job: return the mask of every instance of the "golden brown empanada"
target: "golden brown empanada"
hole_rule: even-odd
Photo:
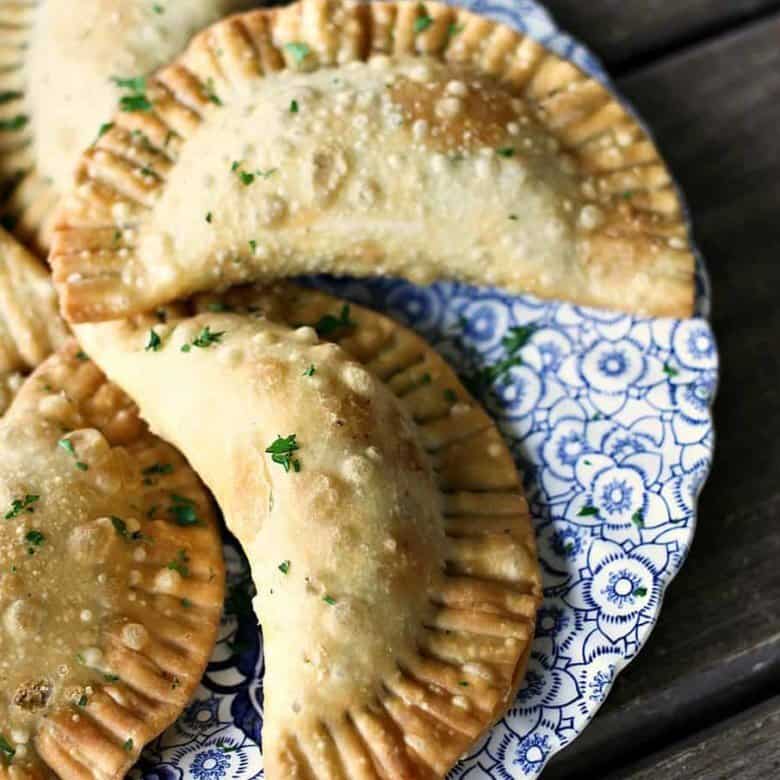
[[[20,173],[25,174],[6,209],[6,216],[16,223],[16,234],[39,249],[48,248],[51,212],[60,192],[70,185],[77,157],[98,135],[103,124],[123,99],[131,98],[146,74],[178,53],[196,31],[228,13],[257,4],[251,0],[158,0],[34,0],[22,3],[12,0],[1,0],[0,5],[0,40],[5,57],[0,75],[0,174],[6,181]]]
[[[440,778],[510,704],[525,671],[541,589],[533,531],[514,463],[494,424],[468,394],[444,361],[416,335],[381,316],[312,291],[290,287],[271,291],[243,290],[200,301],[201,314],[181,319],[168,311],[127,321],[78,326],[83,345],[136,400],[155,431],[177,445],[208,484],[249,557],[257,590],[256,604],[263,628],[265,655],[263,746],[266,777],[323,779]],[[318,340],[317,331],[337,340],[339,345]]]
[[[25,375],[68,338],[68,329],[59,314],[56,296],[49,274],[43,265],[20,245],[13,237],[0,228],[0,415],[6,410]]]
[[[185,53],[150,81],[144,94],[148,109],[116,114],[112,126],[81,159],[74,188],[58,216],[51,259],[67,319],[78,322],[115,318],[202,290],[263,278],[322,271],[358,275],[397,275],[419,282],[445,277],[646,314],[686,316],[693,310],[694,260],[677,192],[651,138],[602,85],[518,32],[461,9],[436,3],[399,2],[345,3],[334,0],[304,0],[286,8],[254,11],[219,22],[196,37]]]
[[[175,450],[149,433],[130,399],[106,379],[72,340],[40,366],[24,384],[0,426],[0,779],[11,780],[51,777],[109,780],[123,777],[147,742],[175,719],[193,693],[213,647],[224,595],[224,568],[213,505],[192,470]]]

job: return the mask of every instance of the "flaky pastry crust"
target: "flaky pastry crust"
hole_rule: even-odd
[[[198,479],[177,451],[150,434],[131,400],[107,380],[73,340],[47,359],[26,381],[0,425],[0,585],[0,779],[33,780],[52,777],[106,780],[124,777],[146,743],[177,718],[198,684],[214,645],[224,593],[224,570],[215,510]]]
[[[185,53],[148,83],[149,110],[117,113],[110,130],[82,157],[72,191],[58,213],[51,259],[66,318],[76,322],[113,319],[200,291],[283,275],[325,271],[355,275],[397,275],[422,283],[444,277],[644,314],[688,316],[694,304],[694,259],[681,206],[671,178],[650,137],[604,86],[515,30],[464,10],[436,3],[398,2],[346,3],[335,0],[305,0],[287,7],[253,11],[219,22],[196,37]]]
[[[180,448],[214,493],[229,525],[247,552],[258,593],[255,603],[263,628],[265,654],[263,761],[268,778],[441,778],[510,705],[523,676],[542,592],[533,529],[514,462],[495,426],[442,359],[415,334],[384,317],[314,291],[282,286],[272,289],[239,289],[198,300],[195,315],[175,308],[121,322],[77,326],[78,337],[112,377],[129,391],[154,429]],[[318,339],[317,332],[338,343]]]

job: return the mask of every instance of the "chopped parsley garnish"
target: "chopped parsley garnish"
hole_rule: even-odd
[[[2,734],[0,734],[0,753],[8,759],[13,759],[16,753],[16,751]]]
[[[28,531],[25,537],[26,542],[29,543],[28,554],[32,555],[36,551],[33,549],[39,547],[45,542],[45,535],[38,530],[34,529]]]
[[[211,211],[206,214],[205,221],[210,224],[211,224],[213,220],[213,216]]]
[[[167,312],[163,309],[157,309],[155,312],[155,316],[160,323],[166,323],[168,318]]]
[[[78,700],[77,702],[77,706],[81,708],[87,707],[86,706],[88,702],[88,698],[86,694],[82,694]]]
[[[633,524],[640,528],[644,527],[644,516],[642,510],[637,510],[632,516],[631,520]]]
[[[470,684],[466,681],[462,680],[458,682],[458,686],[459,685],[463,687],[468,687],[469,685]]]
[[[510,158],[515,155],[515,148],[511,146],[506,146],[508,147],[503,147],[496,149],[496,153],[501,157]]]
[[[417,17],[414,23],[414,29],[415,33],[419,33],[429,28],[433,23],[433,19],[427,12],[424,6],[421,3],[418,7],[419,11],[422,15]]]
[[[119,101],[119,107],[121,111],[126,111],[129,113],[140,111],[152,111],[152,105],[146,95],[124,95]]]
[[[207,324],[201,331],[196,338],[192,341],[193,346],[200,348],[207,348],[215,343],[219,344],[226,331],[216,332],[211,332],[210,328]]]
[[[223,104],[221,100],[216,93],[213,78],[209,78],[206,83],[206,96],[209,101],[218,106],[222,106]]]
[[[448,25],[448,37],[450,38],[454,37],[462,32],[465,26],[464,24],[458,24],[453,22]]]
[[[111,683],[111,682],[115,682],[119,681],[120,677],[118,675],[112,674],[108,674],[108,673],[103,675],[104,682],[105,681]]]
[[[633,596],[642,597],[646,596],[647,594],[647,589],[644,587],[639,587],[635,588],[632,594]]]
[[[445,400],[451,403],[457,402],[458,398],[457,393],[453,390],[448,388],[444,390],[444,396]]]
[[[278,168],[272,168],[264,170],[256,170],[255,175],[261,177],[259,178],[267,179],[277,172]]]
[[[663,367],[663,372],[671,378],[679,375],[679,371],[667,363],[665,363]]]
[[[130,752],[132,751],[134,746],[134,742],[132,738],[128,738],[125,742],[123,746],[123,747],[126,752]]]
[[[286,437],[279,436],[270,446],[266,448],[265,452],[271,454],[273,462],[283,466],[285,472],[289,472],[291,468],[296,472],[300,472],[300,462],[297,458],[293,458],[293,453],[299,450],[300,448],[296,440],[296,434],[292,434]]]
[[[335,598],[329,595],[325,595],[324,597],[323,595],[323,601],[328,604],[328,605],[333,606],[337,603]]]
[[[128,112],[145,112],[151,110],[152,106],[146,95],[146,90],[147,82],[144,76],[128,78],[112,77],[111,81],[118,87],[129,91],[129,94],[125,95],[120,98],[119,105],[121,111]]]
[[[156,352],[160,350],[162,346],[162,341],[158,334],[153,330],[155,329],[150,329],[147,343],[144,347],[145,351],[152,351]]]
[[[310,53],[310,48],[306,43],[300,42],[288,42],[284,47],[292,56],[296,64],[301,64],[307,57]]]
[[[513,221],[517,221],[519,218],[517,214],[509,214],[508,218]]]
[[[230,753],[239,750],[239,746],[231,746],[227,744],[221,739],[216,746],[222,753]]]
[[[319,336],[326,336],[342,328],[354,327],[356,323],[350,319],[350,308],[349,304],[344,304],[339,315],[325,314],[314,326]]]
[[[304,371],[302,375],[305,376],[309,377],[313,376],[316,372],[316,367],[312,364],[310,364]]]
[[[177,525],[184,527],[198,525],[202,522],[198,516],[195,502],[190,499],[173,493],[171,496],[172,505],[169,507],[168,511]]]
[[[188,609],[192,607],[192,602],[187,598],[182,598],[181,600],[181,604],[183,608]]]
[[[598,515],[599,509],[596,507],[588,505],[584,505],[578,512],[578,516],[582,517],[593,516]]]
[[[507,378],[512,368],[522,365],[522,358],[519,353],[522,348],[527,345],[536,329],[534,325],[522,325],[510,328],[507,334],[502,340],[502,345],[506,351],[506,356],[494,364],[486,366],[467,379],[468,386],[476,392],[485,387],[493,385],[499,381]]]
[[[184,549],[179,549],[175,559],[167,564],[167,569],[178,572],[183,577],[189,577],[189,571],[188,565],[189,561],[189,557]]]
[[[82,350],[79,350],[76,354],[75,356],[78,360],[83,361],[89,360],[89,357],[87,353]]]
[[[58,439],[58,446],[59,446],[75,458],[77,457],[74,445],[70,439],[66,438]],[[88,470],[88,464],[78,460],[75,465],[79,470],[84,471]]]
[[[248,241],[249,246],[252,253],[256,252],[257,246],[257,241],[253,239],[252,239]]]
[[[0,91],[0,105],[19,99],[23,97],[23,93],[16,91],[10,90],[8,91]]]
[[[28,122],[28,117],[25,115],[17,115],[7,119],[0,119],[0,131],[16,131],[25,127]]]
[[[287,575],[290,569],[291,562],[288,560],[281,562],[278,567],[279,571],[286,575]]]
[[[111,516],[111,522],[115,530],[120,537],[133,541],[138,541],[143,539],[143,535],[140,531],[130,532],[124,520],[116,516]]]
[[[299,105],[297,101],[298,100],[293,99],[290,103],[289,108],[290,113],[294,113],[292,114],[298,113],[299,109]]]
[[[9,510],[5,515],[5,519],[11,519],[17,517],[23,512],[34,513],[34,504],[39,500],[40,496],[32,494],[26,494],[23,499],[14,499]]]
[[[114,127],[114,122],[108,122],[100,125],[97,136],[94,143],[95,143]]]

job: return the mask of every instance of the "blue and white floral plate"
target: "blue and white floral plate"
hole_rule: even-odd
[[[512,710],[452,773],[451,778],[536,778],[551,757],[581,732],[604,700],[617,675],[641,649],[658,618],[665,588],[683,565],[694,531],[697,498],[712,461],[713,429],[710,408],[717,382],[718,359],[712,330],[704,317],[685,321],[639,318],[448,283],[422,288],[395,280],[351,281],[316,280],[314,284],[389,314],[413,327],[439,349],[465,376],[506,357],[505,336],[513,326],[533,324],[533,334],[516,365],[481,398],[499,422],[525,475],[538,537],[546,590],[528,671]],[[198,693],[179,721],[148,748],[132,776],[150,779],[241,780],[262,777],[263,658],[261,638],[250,604],[252,590],[247,564],[234,540],[225,541],[230,587],[218,645]],[[468,6],[525,31],[606,82],[602,67],[587,50],[557,29],[545,10],[530,0],[471,1]],[[700,261],[697,309],[704,316],[709,308],[705,271]]]

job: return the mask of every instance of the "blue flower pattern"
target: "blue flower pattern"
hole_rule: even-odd
[[[550,757],[576,737],[602,703],[617,674],[637,654],[656,621],[664,589],[678,571],[692,539],[696,500],[711,465],[713,434],[710,409],[717,382],[718,357],[713,333],[705,318],[682,321],[638,318],[445,282],[422,288],[395,280],[316,280],[315,285],[388,313],[418,330],[464,375],[502,358],[502,339],[512,326],[532,323],[536,329],[519,366],[481,398],[495,416],[526,475],[526,488],[536,523],[546,591],[528,670],[514,708],[450,774],[450,780],[485,778],[515,780],[538,777]],[[130,776],[138,780],[250,780],[263,777],[261,747],[263,658],[260,636],[251,615],[226,616],[218,645],[198,693],[179,721],[149,746]],[[525,31],[607,84],[601,65],[586,49],[556,29],[548,14],[533,0],[465,0],[461,4]],[[225,540],[229,583],[247,582],[249,567],[233,539]],[[697,312],[704,317],[709,311],[708,282],[701,260],[697,268]]]

